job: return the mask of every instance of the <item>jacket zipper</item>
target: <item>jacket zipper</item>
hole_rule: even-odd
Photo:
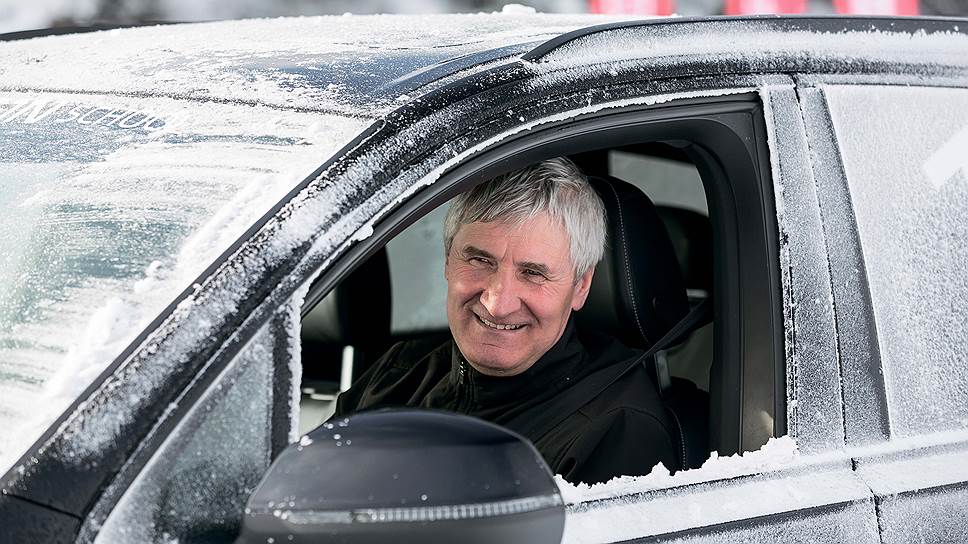
[[[458,371],[459,373],[459,379],[457,411],[461,413],[467,413],[469,405],[469,379],[466,366],[468,364],[462,359],[460,359]]]

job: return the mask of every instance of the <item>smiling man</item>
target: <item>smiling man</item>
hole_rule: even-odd
[[[594,267],[604,254],[606,231],[603,204],[583,174],[567,159],[551,159],[491,180],[457,197],[448,212],[444,227],[447,316],[452,338],[442,345],[420,340],[396,344],[337,400],[337,417],[364,409],[398,406],[444,409],[468,414],[511,427],[547,411],[566,411],[551,428],[532,431],[529,437],[555,472],[572,482],[600,483],[618,475],[645,475],[660,461],[669,469],[679,468],[669,423],[656,390],[641,364],[601,393],[588,377],[614,364],[628,367],[644,354],[609,337],[577,331],[571,314],[583,306],[594,275]],[[577,411],[560,401],[561,393],[588,390],[587,402]]]

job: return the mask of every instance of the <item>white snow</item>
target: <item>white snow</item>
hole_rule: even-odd
[[[511,3],[504,5],[499,13],[505,15],[512,15],[516,16],[525,15],[532,15],[537,13],[536,9],[532,7],[520,4]]]
[[[698,469],[680,471],[673,475],[660,462],[648,475],[635,477],[625,476],[614,478],[607,482],[593,485],[583,484],[574,485],[567,482],[559,475],[555,479],[564,500],[566,504],[573,505],[591,501],[632,495],[656,490],[773,471],[792,465],[797,460],[799,453],[796,444],[792,438],[787,436],[779,438],[772,438],[760,450],[720,458],[714,451],[706,462]]]
[[[291,381],[291,387],[289,411],[290,418],[289,443],[295,442],[299,438],[301,388],[303,371],[301,341],[301,311],[310,287],[316,277],[315,273],[304,285],[297,290],[288,304],[287,324],[289,337],[288,348],[288,368]]]
[[[712,460],[701,469],[683,472],[671,477],[664,474],[615,481],[584,489],[564,491],[566,499],[573,501],[579,496],[581,501],[568,506],[563,543],[574,544],[617,542],[760,517],[849,501],[863,502],[869,499],[870,491],[845,462],[822,465],[809,458],[800,459],[790,438],[772,441],[759,452],[747,452],[744,456]],[[756,525],[749,523],[716,536],[708,535],[709,542],[732,541],[771,542],[788,530],[800,535],[818,531],[833,531],[841,541],[845,534],[877,534],[863,521],[867,507],[862,507],[852,517],[853,521],[841,521],[831,516],[813,521],[807,519],[771,524],[770,537],[755,537],[745,532],[758,530]],[[609,485],[618,488],[612,493],[606,492]]]
[[[780,243],[780,267],[783,290],[787,401],[787,429],[806,453],[844,445],[842,398],[838,348],[827,249],[813,174],[813,167],[797,93],[790,79],[784,82],[765,85],[760,89],[767,131]]]
[[[947,485],[959,484],[968,480],[968,452],[961,450],[924,457],[865,463],[859,465],[858,471],[875,493],[883,495],[888,495],[917,490],[929,489]]]
[[[397,95],[377,96],[380,86],[406,74],[413,61],[405,59],[397,66],[380,63],[383,57],[405,54],[428,59],[430,64],[483,50],[521,43],[540,42],[582,26],[617,19],[583,15],[551,15],[517,12],[511,14],[328,16],[234,21],[151,27],[0,43],[0,88],[30,88],[174,96],[264,103],[281,107],[343,112],[351,115],[373,117],[398,106]],[[71,66],[71,78],[62,77],[64,66]]]
[[[930,53],[938,61],[956,66],[967,66],[968,59],[963,52],[968,45],[968,35],[956,32],[884,32],[880,31],[815,33],[807,31],[776,32],[769,30],[769,22],[720,21],[715,23],[695,23],[687,25],[653,25],[646,28],[619,29],[591,34],[559,47],[536,62],[544,70],[550,71],[582,65],[608,66],[617,71],[644,57],[653,59],[653,69],[662,65],[677,66],[700,56],[706,60],[711,57],[719,59],[723,64],[765,61],[781,56],[800,59],[820,67],[837,63],[862,64],[881,62],[906,62],[918,64]]]

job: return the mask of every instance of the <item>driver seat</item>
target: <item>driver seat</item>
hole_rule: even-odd
[[[597,266],[586,304],[576,315],[579,326],[585,330],[596,330],[617,338],[628,346],[646,351],[689,314],[690,309],[685,284],[672,242],[653,202],[634,185],[610,176],[597,177],[589,176],[589,181],[601,198],[605,208],[608,239],[605,255]],[[664,352],[660,352],[647,362],[649,374],[661,394],[664,406],[673,424],[680,453],[681,469],[697,468],[709,457],[709,395],[687,379],[672,377],[655,361],[665,361]]]

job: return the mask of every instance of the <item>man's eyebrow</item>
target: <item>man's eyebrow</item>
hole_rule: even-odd
[[[533,262],[522,262],[517,264],[519,267],[535,271],[547,276],[551,275],[550,274],[550,270],[547,265],[541,263]]]
[[[498,260],[492,254],[484,250],[471,245],[467,245],[462,248],[462,253],[464,256],[481,257],[493,260]],[[550,267],[542,263],[529,261],[516,263],[517,267],[533,270],[547,276],[551,275]]]
[[[463,246],[462,253],[466,256],[473,256],[482,257],[493,260],[497,260],[494,256],[488,252],[484,250],[471,245]]]

